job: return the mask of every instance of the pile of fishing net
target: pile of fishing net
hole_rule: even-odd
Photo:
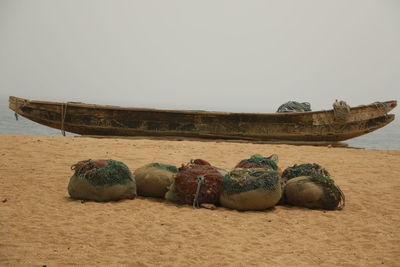
[[[193,160],[180,168],[174,178],[174,181],[165,196],[166,199],[173,202],[189,204],[199,208],[202,204],[218,204],[221,191],[221,183],[223,175],[226,171],[212,166],[206,161],[199,159]]]
[[[274,170],[278,170],[278,155],[274,154],[268,157],[262,157],[264,156],[257,154],[253,154],[250,158],[242,160],[237,164],[236,164],[235,168],[269,168]]]
[[[178,168],[175,166],[166,164],[158,163],[151,163],[143,166],[135,170],[134,175],[136,180],[137,190],[138,195],[148,197],[159,197],[163,198],[166,193],[171,185],[174,179],[173,180],[174,175],[178,172]]]
[[[328,171],[317,164],[301,164],[286,168],[282,175],[286,183],[283,194],[283,202],[292,205],[301,206],[311,208],[328,209],[326,210],[342,209],[345,204],[345,196],[339,187],[330,176]]]
[[[109,201],[135,198],[137,193],[142,196],[151,197],[163,197],[172,202],[192,205],[196,207],[220,204],[225,207],[242,211],[251,210],[262,210],[271,208],[278,204],[286,204],[311,208],[334,210],[343,208],[345,204],[345,196],[326,169],[317,164],[306,163],[292,166],[287,168],[282,172],[278,166],[278,157],[275,153],[267,157],[256,154],[249,158],[240,161],[233,170],[229,171],[213,166],[207,161],[200,159],[193,160],[179,168],[172,165],[157,163],[147,164],[137,169],[133,176],[129,169],[124,163],[109,159],[80,161],[70,168],[75,171],[68,184],[68,192],[72,198],[84,200],[103,201]]]
[[[68,186],[68,191],[70,196],[75,199],[99,201],[110,201],[124,199],[132,199],[136,197],[136,183],[134,177],[128,167],[124,163],[110,159],[94,160],[89,159],[89,160],[80,161],[72,166],[71,169],[75,171],[70,180]]]
[[[302,103],[294,101],[288,101],[280,106],[276,112],[278,113],[293,112],[306,112],[311,111],[311,107],[310,103],[306,102],[302,102]]]
[[[251,158],[241,160],[234,168],[263,168],[278,171],[279,175],[283,174],[282,173],[282,169],[278,167],[279,159],[278,155],[274,154],[271,155],[267,157],[265,157],[259,154],[255,154],[250,157]]]
[[[278,172],[269,168],[252,168],[248,169],[238,168],[227,173],[222,180],[222,192],[220,198],[221,205],[227,208],[244,211],[249,210],[263,210],[275,206],[281,198],[281,192],[280,177]]]
[[[301,165],[295,164],[294,166],[286,168],[283,172],[282,175],[282,179],[286,182],[293,178],[301,176],[310,176],[313,174],[319,174],[325,176],[330,177],[330,175],[328,171],[324,168],[317,164],[313,163],[314,164],[306,163],[304,164],[299,164]]]

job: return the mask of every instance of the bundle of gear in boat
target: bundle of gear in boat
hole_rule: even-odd
[[[264,210],[272,208],[276,205],[287,205],[300,206],[314,209],[341,210],[345,204],[345,196],[328,171],[320,165],[308,163],[291,166],[282,171],[279,167],[279,158],[275,153],[267,157],[256,154],[239,162],[229,171],[213,166],[208,162],[202,159],[194,159],[178,168],[172,165],[160,163],[153,163],[147,164],[137,169],[132,173],[124,163],[110,159],[106,160],[87,160],[78,162],[72,166],[74,173],[70,179],[68,190],[71,197],[75,199],[98,201],[114,201],[124,199],[134,199],[137,195],[145,197],[164,198],[170,202],[185,205],[191,205],[195,208],[202,207],[212,209],[218,206],[241,211],[258,210]]]

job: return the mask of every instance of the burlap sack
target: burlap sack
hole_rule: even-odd
[[[169,187],[173,181],[173,177],[178,171],[177,167],[170,165],[158,163],[151,163],[137,169],[134,173],[135,178],[137,187],[137,191],[138,195],[148,197],[164,197]]]
[[[287,168],[283,171],[281,180],[282,188],[282,197],[278,204],[281,205],[286,204],[286,196],[284,193],[286,184],[289,180],[297,177],[304,176],[321,175],[323,176],[330,177],[329,173],[326,169],[319,165],[314,163],[306,163],[302,164],[296,164],[292,166]]]
[[[132,199],[136,197],[136,184],[133,176],[129,169],[123,162],[111,160],[88,160],[79,162],[71,167],[75,172],[70,179],[68,186],[68,191],[70,196],[75,199],[99,201],[110,201],[124,199]]]
[[[342,209],[345,204],[345,197],[343,193],[333,180],[325,176],[317,175],[311,176],[302,176],[291,179],[287,182],[284,192],[286,203],[297,206],[301,206],[314,209],[328,209],[326,210]]]
[[[281,191],[280,178],[277,171],[266,169],[235,169],[224,176],[222,183],[223,188],[220,197],[220,201],[221,205],[227,208],[244,211],[249,210],[263,210],[275,206],[281,197]]]
[[[179,200],[176,195],[175,185],[175,181],[173,181],[171,185],[168,188],[168,190],[165,195],[165,199],[168,201],[173,202],[179,204],[185,204]]]

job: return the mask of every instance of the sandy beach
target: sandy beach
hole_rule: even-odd
[[[378,151],[359,149],[220,142],[108,139],[15,135],[0,135],[0,266],[94,266],[124,265],[135,266],[382,266],[400,266],[400,204],[398,200],[400,189],[400,151]],[[196,210],[189,206],[177,206],[160,199],[138,197],[133,200],[106,203],[84,202],[70,199],[67,190],[67,185],[72,173],[70,166],[78,161],[93,158],[110,158],[124,162],[132,171],[150,162],[160,162],[179,166],[194,158],[202,158],[221,168],[230,169],[242,159],[256,153],[264,155],[279,154],[279,166],[283,169],[296,163],[318,163],[329,171],[346,196],[346,207],[341,211],[327,211],[285,206],[279,206],[262,212],[240,212],[219,207],[215,210],[201,209]]]

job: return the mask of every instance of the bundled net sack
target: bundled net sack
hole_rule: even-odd
[[[311,176],[315,174],[324,175],[322,176],[330,177],[330,175],[328,171],[324,168],[317,164],[313,163],[314,164],[306,163],[304,164],[296,164],[291,167],[286,168],[283,172],[282,175],[282,181],[281,179],[282,187],[282,197],[278,204],[282,205],[287,203],[286,198],[286,194],[284,193],[285,189],[285,184],[290,180],[297,177],[304,176]]]
[[[249,210],[263,210],[275,206],[281,197],[281,191],[280,178],[278,172],[270,169],[234,169],[224,176],[222,183],[223,189],[220,198],[220,202],[223,207],[244,211]]]
[[[136,182],[138,195],[148,197],[164,197],[169,187],[173,181],[173,176],[178,172],[178,168],[175,166],[165,164],[157,163],[150,163],[139,168],[135,170],[134,175]]]
[[[192,159],[189,163],[179,168],[179,173],[175,175],[174,180],[165,195],[166,200],[180,204],[191,204],[195,207],[203,206],[207,203],[216,204],[218,199],[215,195],[219,195],[220,187],[220,181],[224,175],[228,173],[226,170],[213,166],[208,161],[201,159]],[[193,194],[195,182],[197,182],[196,187],[196,193],[199,187],[199,192],[197,195],[201,194],[200,198],[195,196],[192,201],[190,194]],[[204,195],[204,191],[208,188],[210,189],[207,196]],[[178,184],[179,197],[177,194],[176,185]],[[200,177],[206,173],[211,173],[205,177]],[[186,181],[184,180],[190,178]],[[189,185],[189,187],[184,188]],[[189,184],[185,185],[185,183]]]
[[[284,170],[282,174],[282,178],[286,181],[287,181],[293,178],[301,176],[310,176],[314,174],[319,174],[327,177],[331,177],[328,171],[324,168],[317,164],[313,163],[314,164],[307,163],[305,164],[300,164],[298,165],[296,164],[291,167],[289,167]]]
[[[191,204],[195,207],[199,207],[203,203],[217,204],[218,202],[221,189],[221,184],[222,176],[216,168],[209,165],[201,165],[190,163],[181,167],[175,177],[174,182],[166,195],[166,199],[174,202]]]
[[[284,193],[286,202],[292,205],[316,209],[328,209],[326,210],[342,209],[345,205],[345,197],[343,193],[335,183],[334,180],[326,176],[319,174],[313,174],[310,176],[302,176],[291,179],[286,184]]]
[[[277,111],[277,113],[294,112],[306,112],[311,111],[311,107],[310,103],[306,102],[302,102],[302,103],[294,101],[288,101],[280,106]]]
[[[124,163],[110,159],[108,160],[90,160],[81,161],[73,165],[71,169],[75,171],[74,175],[70,179],[68,186],[68,191],[70,196],[75,199],[101,201],[108,201],[124,199],[132,199],[136,197],[136,183],[134,177],[128,167]]]

